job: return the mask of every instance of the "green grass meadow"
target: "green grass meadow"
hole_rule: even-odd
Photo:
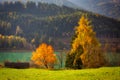
[[[37,69],[33,68],[27,69],[18,69],[4,68],[0,68],[0,80],[120,80],[120,67],[101,67],[103,68],[90,69],[74,70],[53,70]]]

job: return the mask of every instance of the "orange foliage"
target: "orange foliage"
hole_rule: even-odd
[[[56,60],[56,54],[55,56],[54,51],[52,47],[53,46],[48,45],[44,43],[42,43],[36,50],[36,51],[32,53],[32,59],[31,57],[32,61],[36,62],[34,63],[40,66],[43,66],[47,68],[53,68],[53,66]]]

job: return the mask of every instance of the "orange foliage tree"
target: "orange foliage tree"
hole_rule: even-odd
[[[48,68],[53,68],[56,61],[56,55],[54,54],[54,50],[52,46],[50,45],[48,45],[44,43],[40,44],[42,45],[38,45],[40,46],[36,49],[37,50],[32,53],[32,57],[31,60],[36,64],[43,67]]]

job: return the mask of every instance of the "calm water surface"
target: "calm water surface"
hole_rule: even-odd
[[[30,61],[31,55],[32,57],[32,52],[0,52],[0,62],[10,61],[11,62],[18,62],[18,61],[22,62],[26,62]]]

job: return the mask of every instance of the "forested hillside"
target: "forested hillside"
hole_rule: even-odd
[[[120,21],[120,0],[68,0],[74,3],[78,6],[83,8],[84,9],[94,12],[104,15],[117,19],[119,19]]]
[[[22,4],[21,2],[10,3],[6,2],[3,4],[4,3],[0,3],[0,34],[7,36],[7,35],[10,36],[10,35],[19,36],[25,38],[27,42],[28,43],[34,46],[38,46],[41,43],[45,42],[52,45],[56,50],[69,49],[70,47],[71,36],[73,35],[74,29],[76,25],[77,27],[77,23],[82,14],[87,14],[89,18],[92,22],[92,26],[93,25],[98,37],[106,37],[106,35],[109,35],[111,37],[120,38],[120,31],[119,33],[120,27],[120,21],[115,20],[110,18],[105,17],[98,14],[95,14],[81,10],[79,10],[71,8],[64,6],[57,6],[53,4],[38,3],[38,5],[37,5],[33,2],[27,2],[26,4]],[[7,44],[4,48],[8,48]],[[12,49],[13,47],[13,46],[11,47]],[[1,48],[3,48],[4,47],[0,47]],[[16,45],[15,45],[14,46],[18,46]]]

